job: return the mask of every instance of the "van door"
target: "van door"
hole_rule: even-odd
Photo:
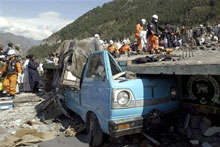
[[[105,116],[107,117],[110,104],[110,84],[107,73],[106,67],[106,63],[104,59],[104,52],[99,52],[90,55],[89,59],[85,72],[82,85],[81,88],[81,102],[82,106],[86,107],[87,110],[90,110],[94,112],[98,115]]]

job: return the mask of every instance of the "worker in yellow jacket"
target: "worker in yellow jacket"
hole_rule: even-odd
[[[0,78],[5,71],[6,73],[6,75],[4,80],[3,85],[5,89],[8,93],[12,99],[13,99],[16,92],[16,88],[18,75],[21,75],[22,70],[21,67],[20,63],[16,60],[15,56],[16,54],[15,50],[11,49],[8,52],[9,59],[4,65],[0,71]]]

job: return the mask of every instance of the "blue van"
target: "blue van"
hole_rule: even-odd
[[[106,51],[96,51],[91,54],[85,66],[82,80],[80,90],[76,91],[66,88],[65,93],[66,94],[65,105],[70,109],[79,115],[86,124],[88,133],[91,135],[91,146],[98,146],[102,143],[103,133],[107,134],[113,137],[118,137],[136,133],[140,133],[144,126],[144,119],[152,112],[156,113],[169,111],[178,108],[178,102],[175,79],[152,78],[145,76],[145,78],[135,78],[131,79],[126,76],[126,72],[122,71],[116,60]]]

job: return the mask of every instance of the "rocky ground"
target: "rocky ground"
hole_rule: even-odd
[[[50,102],[53,95],[52,93],[38,95],[27,93],[23,93],[16,96],[14,103],[15,107],[13,109],[0,111],[0,147],[24,146],[35,147],[53,147],[88,146],[88,137],[83,127],[85,127],[77,114],[72,113],[71,116],[74,120],[70,120],[70,119],[53,108],[55,105]],[[172,114],[172,118],[168,117],[164,118],[164,124],[159,127],[155,127],[151,130],[145,130],[152,138],[159,142],[161,147],[179,147],[192,146],[215,147],[220,147],[220,128],[212,126],[219,126],[218,116],[209,116],[191,111],[187,111],[183,110]],[[136,134],[117,138],[111,138],[107,136],[105,137],[103,146],[108,147],[148,147],[156,146],[150,139],[146,139],[143,134]]]

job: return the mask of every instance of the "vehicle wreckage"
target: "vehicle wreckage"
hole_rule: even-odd
[[[143,74],[138,76],[134,73],[123,71],[117,62],[110,53],[102,49],[97,39],[93,38],[88,38],[80,41],[74,40],[64,41],[60,48],[56,51],[60,54],[59,65],[55,66],[44,65],[45,72],[46,74],[50,73],[50,76],[44,76],[51,78],[51,73],[53,73],[53,81],[49,84],[56,89],[63,87],[65,87],[65,98],[63,101],[64,106],[78,114],[86,124],[87,130],[91,137],[91,146],[97,146],[101,144],[103,139],[103,133],[107,134],[113,137],[117,137],[141,132],[145,128],[150,127],[150,124],[155,124],[159,123],[163,115],[177,109],[178,107],[178,91],[177,84],[174,78],[170,77],[163,78],[157,77],[147,76]]]

